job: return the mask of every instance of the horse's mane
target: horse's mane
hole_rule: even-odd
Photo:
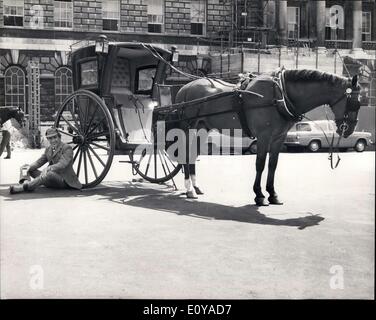
[[[294,82],[295,81],[324,81],[334,85],[338,84],[340,85],[344,85],[344,86],[348,85],[348,79],[344,77],[329,73],[316,70],[311,70],[304,69],[300,70],[286,70],[284,74],[286,80]]]

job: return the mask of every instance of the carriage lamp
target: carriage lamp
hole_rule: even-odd
[[[175,46],[171,46],[172,58],[172,62],[178,62],[179,58],[179,54],[177,50],[177,47]]]
[[[108,53],[109,42],[106,36],[104,35],[100,35],[96,42],[95,48],[95,52],[97,53],[106,54]]]

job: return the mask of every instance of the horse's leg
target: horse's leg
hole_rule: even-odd
[[[6,147],[7,154],[7,157],[5,158],[10,158],[11,153],[10,142],[10,135],[9,131],[5,130],[3,130],[2,133],[2,140],[0,146],[0,157],[3,152]]]
[[[268,149],[269,139],[266,137],[257,137],[257,146],[256,169],[256,176],[253,187],[253,191],[255,192],[256,196],[254,200],[255,200],[256,205],[261,206],[267,206],[268,204],[265,199],[265,197],[261,189],[261,181],[262,175],[265,165],[266,158]]]
[[[283,143],[285,139],[285,135],[282,136],[275,139],[271,141],[269,154],[268,173],[267,180],[266,189],[270,196],[269,196],[268,200],[270,204],[280,205],[284,204],[278,198],[278,196],[274,188],[274,182],[275,172],[277,167],[279,154]]]
[[[190,153],[189,134],[188,129],[185,133],[186,139],[186,153],[185,157],[187,162],[183,165],[184,169],[184,183],[185,185],[187,198],[193,199],[197,199],[198,198],[196,192],[194,187],[193,189],[191,178],[191,172],[192,164],[190,164]]]

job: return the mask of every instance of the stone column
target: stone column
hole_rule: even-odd
[[[277,28],[279,40],[279,44],[283,45],[287,45],[288,42],[287,37],[287,29],[288,25],[287,16],[287,1],[285,0],[279,0],[278,3],[278,28]]]
[[[276,28],[276,5],[275,0],[271,0],[267,1],[264,0],[262,5],[265,9],[263,13],[264,23],[264,25],[268,28],[272,29],[272,30]],[[269,32],[268,35],[268,39],[270,43],[275,43],[275,32]]]
[[[317,45],[319,47],[325,47],[325,43],[326,13],[326,1],[323,1],[319,0],[321,1],[316,1],[316,25]]]
[[[362,1],[356,0],[357,1],[353,1],[353,51],[361,51],[362,45]]]

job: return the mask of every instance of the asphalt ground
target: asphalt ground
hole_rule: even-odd
[[[276,190],[284,202],[283,206],[256,207],[253,203],[252,185],[255,174],[255,155],[201,157],[198,163],[198,180],[205,194],[197,200],[187,200],[183,194],[183,177],[180,173],[175,182],[181,190],[174,191],[171,184],[155,185],[133,179],[130,165],[117,162],[125,157],[116,156],[110,171],[103,183],[93,189],[78,191],[59,191],[42,188],[33,193],[8,195],[8,186],[18,180],[19,167],[36,159],[42,150],[15,150],[11,160],[0,159],[1,259],[1,298],[64,298],[253,299],[314,299],[318,298],[341,299],[374,299],[375,205],[375,152],[352,152],[342,153],[339,168],[331,171],[326,153],[281,153],[276,176]]]

